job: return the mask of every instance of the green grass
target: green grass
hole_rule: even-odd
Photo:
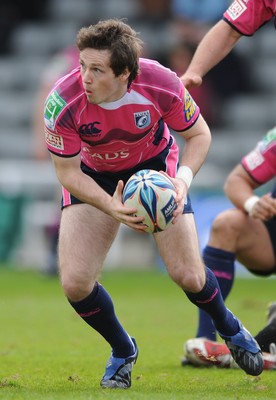
[[[123,399],[174,400],[178,399],[209,400],[276,399],[276,372],[266,371],[259,377],[250,377],[240,370],[209,369],[186,367],[181,367],[182,347],[185,340],[194,336],[197,317],[196,309],[166,275],[155,269],[147,271],[108,271],[103,274],[102,282],[113,297],[118,317],[131,335],[135,336],[140,350],[139,359],[133,371],[132,389],[126,390],[102,390],[99,385],[110,350],[106,342],[77,316],[67,302],[62,292],[57,278],[50,278],[34,272],[1,267],[0,272],[0,399],[57,400]],[[254,334],[265,324],[265,309],[268,302],[274,300],[275,284],[274,279],[255,279],[237,279],[227,305],[242,319],[248,329]]]

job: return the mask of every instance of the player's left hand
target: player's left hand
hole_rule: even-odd
[[[271,197],[270,193],[263,195],[259,200],[254,206],[250,214],[252,218],[260,219],[264,221],[268,220],[272,218],[276,215],[276,199]]]

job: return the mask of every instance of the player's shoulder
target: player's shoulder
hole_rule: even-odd
[[[72,107],[84,100],[85,100],[84,91],[82,86],[79,68],[76,68],[68,74],[59,79],[53,87],[48,96],[45,102],[44,118],[46,126],[52,130],[56,122],[62,115]]]
[[[56,82],[51,91],[50,94],[54,92],[58,92],[61,97],[66,101],[70,100],[75,97],[79,95],[84,93],[83,87],[81,82],[80,67],[77,67],[62,77]]]
[[[139,73],[135,81],[135,83],[142,85],[148,85],[155,86],[161,88],[171,89],[177,91],[178,91],[181,84],[180,80],[176,73],[167,67],[163,66],[162,64],[155,60],[144,58],[140,58],[139,63]]]

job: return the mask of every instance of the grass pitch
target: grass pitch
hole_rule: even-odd
[[[57,278],[51,278],[32,271],[22,271],[2,266],[0,270],[0,309],[1,313],[0,346],[0,399],[7,400],[90,400],[94,399],[173,400],[181,399],[190,400],[235,400],[276,399],[276,371],[266,371],[259,377],[250,377],[240,370],[182,367],[180,363],[183,343],[189,338],[194,336],[197,317],[197,310],[188,300],[182,291],[163,273],[156,269],[144,271],[105,271],[101,280],[113,298],[118,316],[128,332],[136,338],[140,350],[140,354],[132,376],[132,387],[127,390],[102,390],[99,385],[110,350],[106,342],[77,316],[64,297]],[[275,279],[237,279],[233,290],[227,304],[231,310],[239,316],[247,328],[254,334],[265,325],[265,311],[267,303],[275,299]]]

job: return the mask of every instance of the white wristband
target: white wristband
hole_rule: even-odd
[[[177,177],[183,179],[186,184],[188,188],[189,188],[193,179],[193,173],[190,167],[186,166],[180,166],[178,170],[176,175]]]
[[[254,195],[250,197],[245,201],[244,206],[245,211],[249,214],[250,214],[255,204],[259,201],[259,197],[255,195]]]

